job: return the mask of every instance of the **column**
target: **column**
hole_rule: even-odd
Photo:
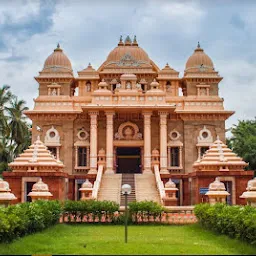
[[[97,119],[98,111],[91,111],[90,113],[89,111],[90,119],[91,119],[90,122],[90,167],[89,174],[96,174],[97,172]]]
[[[143,113],[144,119],[144,171],[142,172],[146,173],[146,172],[150,173],[152,172],[151,161],[151,118],[152,112],[145,112]]]
[[[159,112],[160,118],[160,172],[161,174],[165,173],[169,173],[167,169],[167,118],[168,112]]]
[[[183,168],[183,156],[182,158],[183,154],[182,151],[183,147],[181,145],[179,148],[179,167],[182,168]]]
[[[105,112],[106,116],[106,172],[104,173],[114,174],[113,161],[114,157],[113,159],[113,116],[116,114],[113,112]]]

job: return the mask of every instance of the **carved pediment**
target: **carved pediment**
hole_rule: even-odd
[[[131,122],[125,122],[120,125],[118,129],[118,132],[115,133],[114,139],[117,140],[142,140],[142,135],[139,131],[139,129],[137,125]]]

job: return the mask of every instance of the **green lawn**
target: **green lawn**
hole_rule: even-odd
[[[224,236],[219,236],[204,230],[197,224],[182,226],[129,226],[128,235],[128,244],[124,244],[124,230],[123,226],[94,225],[73,225],[59,224],[40,233],[28,236],[9,244],[0,244],[0,254],[7,254],[11,255],[20,254],[113,254],[111,255],[123,254],[192,254],[256,254],[256,246],[252,246],[240,241],[234,240]]]

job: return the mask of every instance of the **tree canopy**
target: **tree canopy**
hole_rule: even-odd
[[[8,170],[8,163],[12,161],[17,156],[25,149],[30,145],[31,141],[31,134],[29,130],[30,127],[24,114],[24,111],[28,109],[25,105],[25,101],[18,99],[15,95],[11,93],[9,85],[4,85],[0,90],[0,175],[3,171]]]
[[[243,160],[249,163],[248,169],[251,170],[256,170],[256,118],[253,120],[245,120],[239,121],[239,123],[231,128],[232,137],[228,140],[228,144],[231,149],[241,157],[243,158]]]

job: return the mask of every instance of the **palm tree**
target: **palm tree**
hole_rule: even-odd
[[[13,97],[15,98],[11,101],[11,107],[8,109],[9,115],[10,120],[9,125],[11,132],[11,141],[15,141],[18,145],[24,143],[26,137],[28,132],[28,127],[26,122],[26,118],[23,112],[28,109],[25,105],[25,101],[23,100],[18,100],[17,97]]]
[[[7,121],[8,117],[7,119],[6,111],[10,110],[9,109],[8,105],[13,97],[12,93],[9,91],[10,87],[11,86],[5,85],[4,84],[2,88],[0,88],[0,137],[5,136],[7,136],[10,131],[8,128]]]

